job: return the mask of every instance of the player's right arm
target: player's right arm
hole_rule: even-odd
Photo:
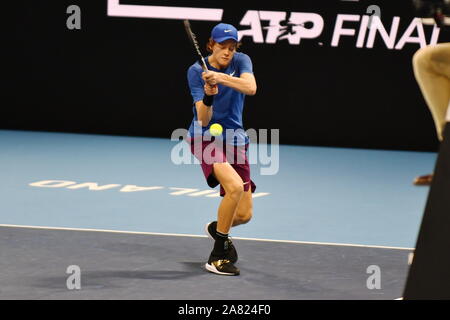
[[[203,127],[207,126],[211,120],[213,113],[213,106],[207,106],[202,100],[195,102],[197,113],[198,122],[199,121]],[[204,87],[204,94],[208,96],[213,96],[217,94],[218,92],[218,85],[212,86],[205,84]]]
[[[206,106],[204,102],[206,96],[213,96],[218,93],[218,89],[217,85],[213,87],[206,85],[201,76],[203,69],[197,64],[195,64],[189,68],[187,76],[188,76],[188,82],[191,94],[193,98],[194,104],[196,108],[197,118],[198,121],[201,122],[201,126],[206,127],[209,123],[212,117],[213,111],[213,106]]]

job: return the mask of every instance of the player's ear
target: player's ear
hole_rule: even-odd
[[[213,51],[213,47],[215,43],[215,41],[211,38],[209,38],[208,43],[207,41],[206,48],[207,52],[212,53]]]

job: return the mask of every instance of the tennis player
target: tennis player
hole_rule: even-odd
[[[205,59],[208,71],[202,69],[201,63],[197,62],[190,66],[187,73],[188,82],[194,105],[193,110],[194,116],[189,129],[187,140],[191,145],[191,150],[195,157],[200,160],[202,170],[208,185],[213,188],[220,184],[220,194],[222,198],[218,209],[217,220],[206,224],[206,232],[214,241],[213,249],[205,266],[208,271],[222,275],[240,275],[239,269],[234,265],[238,258],[236,249],[229,237],[231,227],[247,223],[252,217],[252,194],[255,190],[256,186],[250,177],[250,168],[247,156],[249,139],[244,130],[242,119],[245,95],[256,95],[257,86],[253,71],[252,62],[249,56],[236,50],[240,45],[236,28],[230,24],[220,23],[212,29],[210,38],[207,44],[207,50],[210,54]],[[223,129],[222,135],[212,136],[209,130],[210,126],[215,123],[220,124]]]

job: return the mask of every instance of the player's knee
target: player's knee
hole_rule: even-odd
[[[243,187],[242,183],[236,182],[232,183],[230,183],[225,189],[227,194],[232,198],[237,201],[239,201],[243,195],[244,191],[244,187]]]

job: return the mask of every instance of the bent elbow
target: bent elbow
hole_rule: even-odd
[[[248,94],[248,95],[252,96],[256,95],[257,89],[256,87],[251,89],[250,90]]]

